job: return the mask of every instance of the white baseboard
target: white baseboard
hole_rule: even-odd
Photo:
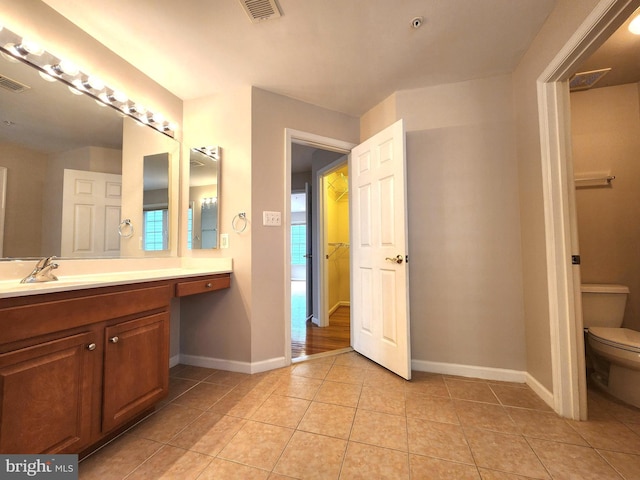
[[[180,362],[180,354],[170,357],[169,362],[169,366],[170,368],[175,366],[179,364]]]
[[[526,384],[550,407],[555,410],[553,393],[545,387],[536,379],[527,372]]]
[[[527,383],[527,373],[523,371],[496,368],[492,367],[484,367],[418,360],[413,359],[412,362],[412,369],[418,371],[460,376],[465,377],[478,378],[487,380],[506,381],[520,383]]]
[[[287,366],[285,357],[275,358],[253,363],[230,360],[219,359],[208,357],[180,354],[180,363],[195,366],[235,372],[253,374],[271,370]]]
[[[329,315],[333,314],[337,309],[343,306],[350,306],[350,301],[338,301],[329,311]]]

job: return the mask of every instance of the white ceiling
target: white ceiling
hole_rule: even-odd
[[[512,72],[555,4],[555,0],[279,0],[282,17],[253,24],[237,0],[120,0],[43,0],[49,5],[180,98],[191,99],[221,92],[233,84],[252,85],[280,94],[355,116],[360,116],[395,91],[498,75]],[[411,20],[418,15],[425,18],[420,29],[411,28]]]

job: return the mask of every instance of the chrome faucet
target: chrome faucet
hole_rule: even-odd
[[[40,259],[31,273],[20,281],[20,283],[33,283],[53,281],[57,281],[59,279],[53,274],[53,270],[57,269],[59,265],[53,261],[57,258],[55,256],[51,256]]]

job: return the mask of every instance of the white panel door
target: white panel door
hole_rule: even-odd
[[[406,379],[411,378],[411,365],[409,315],[408,248],[406,194],[406,172],[405,135],[402,119],[352,150],[350,160],[352,235],[351,241],[352,259],[352,292],[351,315],[353,349]]]
[[[77,170],[65,169],[64,174],[62,221],[61,256],[72,257],[118,256],[120,251],[120,238],[118,232],[120,217],[122,186],[121,175]]]

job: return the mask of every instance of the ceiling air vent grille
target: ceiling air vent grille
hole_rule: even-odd
[[[275,0],[239,0],[241,5],[253,23],[254,23],[282,16]]]
[[[577,91],[586,90],[591,88],[604,76],[611,71],[611,67],[603,69],[585,72],[580,72],[575,74],[570,80],[570,91]]]
[[[30,87],[19,82],[11,79],[0,74],[0,88],[16,93],[21,93],[31,88]]]

